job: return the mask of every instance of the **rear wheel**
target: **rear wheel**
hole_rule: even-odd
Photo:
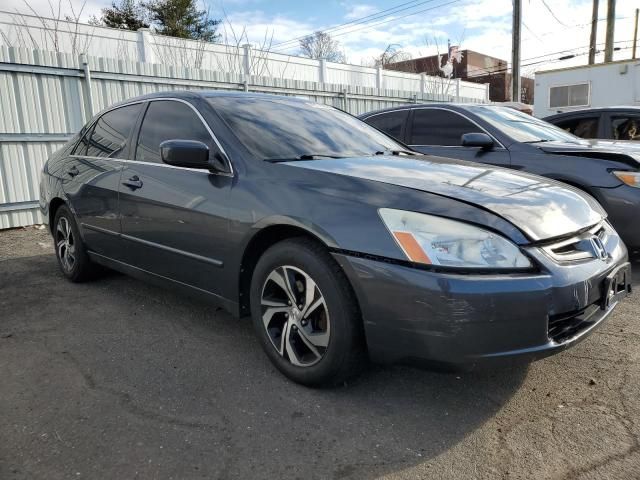
[[[80,236],[78,228],[74,218],[69,208],[65,206],[61,206],[57,211],[55,217],[53,231],[54,245],[59,266],[63,274],[69,279],[74,282],[80,282],[85,281],[93,277],[99,270],[98,266],[92,263],[87,255],[85,246]]]
[[[338,384],[358,374],[365,363],[366,356],[361,321],[354,295],[343,272],[324,247],[311,240],[298,238],[283,241],[269,248],[259,260],[253,275],[251,287],[251,310],[254,327],[264,350],[276,367],[290,379],[306,385],[325,385]]]

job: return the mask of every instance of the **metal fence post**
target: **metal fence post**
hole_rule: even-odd
[[[152,46],[153,41],[151,34],[151,29],[147,28],[141,28],[137,30],[138,36],[137,43],[138,47],[139,61],[145,63],[155,63],[155,59],[154,52]]]
[[[348,98],[347,89],[343,89],[342,91],[343,99],[343,110],[348,112]]]
[[[420,73],[420,93],[423,100],[426,92],[426,74],[424,73]]]
[[[382,68],[383,67],[379,66],[376,69],[376,86],[378,90],[379,94],[383,88],[383,73]]]
[[[323,84],[327,82],[327,70],[326,59],[322,58],[319,62],[319,83]]]
[[[456,102],[459,102],[460,100],[460,92],[461,82],[460,78],[456,78],[455,89],[456,93],[455,98],[456,96]]]
[[[93,116],[93,99],[91,81],[91,75],[90,68],[88,62],[87,55],[83,53],[80,55],[80,59],[84,75],[84,81],[85,85],[84,92],[84,99],[86,116],[85,120],[88,122]]]
[[[251,44],[245,44],[241,47],[243,47],[243,71],[245,83],[246,85],[250,79],[251,73]]]

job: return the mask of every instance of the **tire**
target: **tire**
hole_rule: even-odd
[[[73,282],[83,282],[95,277],[100,270],[98,266],[92,263],[87,255],[85,246],[79,233],[78,227],[73,215],[67,206],[63,205],[57,210],[54,221],[53,232],[54,247],[59,266],[62,272],[67,278]]]
[[[259,260],[253,273],[250,292],[251,314],[256,333],[265,352],[275,366],[286,376],[295,382],[309,386],[328,386],[340,384],[358,375],[366,363],[366,353],[362,323],[357,302],[345,274],[323,246],[312,240],[300,237],[282,241],[269,248]],[[292,295],[297,301],[289,306]],[[290,281],[285,284],[285,277]]]

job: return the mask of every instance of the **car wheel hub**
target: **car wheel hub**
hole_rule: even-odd
[[[324,357],[330,340],[330,324],[328,310],[325,299],[317,285],[311,277],[299,268],[287,265],[276,268],[267,277],[262,288],[261,303],[261,313],[264,327],[272,345],[280,355],[294,365],[302,367],[308,367],[316,364]]]
[[[65,272],[71,272],[75,264],[75,239],[68,220],[64,217],[61,217],[56,228],[56,249],[62,266]]]

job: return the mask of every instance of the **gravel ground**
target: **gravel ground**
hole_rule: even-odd
[[[58,271],[47,231],[31,228],[0,233],[0,479],[258,478],[379,478],[396,479],[439,478],[640,479],[640,295],[633,293],[593,335],[571,350],[531,365],[463,374],[442,374],[404,367],[373,367],[356,383],[332,390],[310,390],[291,383],[274,370],[261,352],[247,321],[239,321],[206,305],[114,273],[92,283],[75,285],[66,281]]]

